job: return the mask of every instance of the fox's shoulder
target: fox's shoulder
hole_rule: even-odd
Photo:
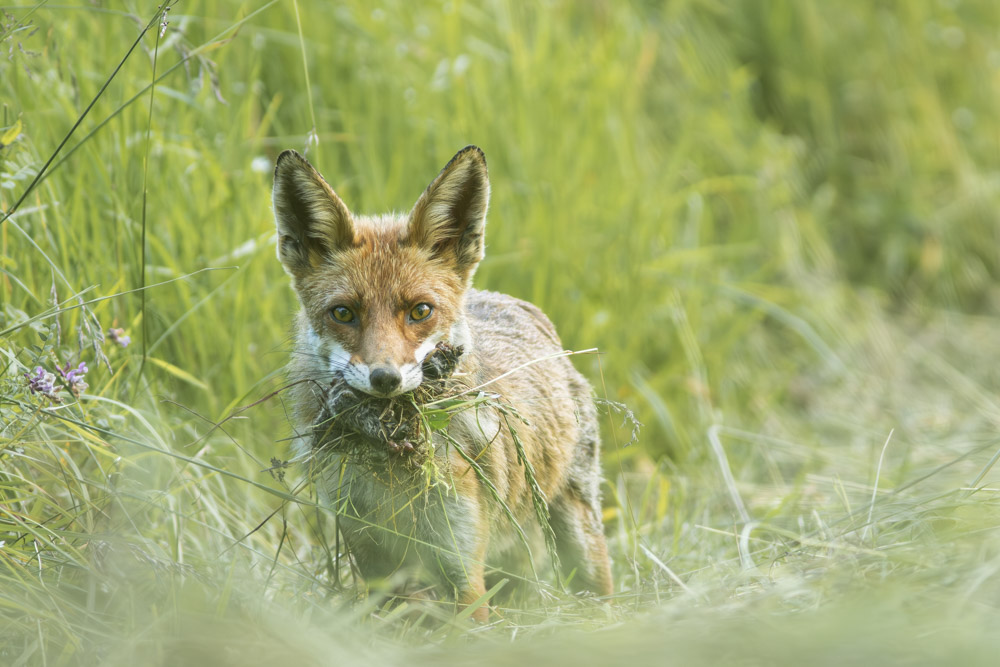
[[[466,296],[466,309],[473,332],[484,329],[497,333],[503,333],[516,338],[539,339],[538,343],[546,343],[561,349],[562,345],[554,326],[547,316],[536,305],[499,292],[470,289]]]

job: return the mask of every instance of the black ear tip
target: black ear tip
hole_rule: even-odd
[[[487,172],[487,163],[484,152],[478,146],[469,144],[465,147],[455,154],[442,171],[443,174],[448,171],[453,167],[461,163],[467,163],[471,161],[478,164],[484,174]]]
[[[456,154],[455,158],[463,157],[467,156],[476,158],[485,164],[486,160],[484,152],[478,146],[470,144],[463,148]]]
[[[440,172],[439,177],[449,172],[455,167],[461,164],[466,165],[471,161],[478,164],[481,168],[481,172],[485,175],[487,171],[487,165],[485,156],[482,150],[477,146],[470,144],[455,154]]]
[[[305,158],[296,151],[292,149],[286,149],[280,153],[276,161],[276,164],[281,165],[284,161],[292,159],[296,160],[300,162],[304,162]]]
[[[308,161],[300,154],[296,151],[291,149],[286,149],[280,153],[276,161],[275,168],[275,177],[283,169],[299,165],[309,165]]]

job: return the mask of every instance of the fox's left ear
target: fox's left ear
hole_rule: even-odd
[[[436,255],[454,262],[460,274],[468,279],[484,255],[484,232],[490,189],[485,155],[478,147],[470,145],[458,152],[448,163],[417,201],[410,215],[407,240],[429,249]]]

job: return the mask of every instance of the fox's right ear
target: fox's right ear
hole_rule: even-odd
[[[288,273],[296,277],[318,266],[324,256],[354,243],[354,225],[350,212],[333,190],[306,159],[293,150],[286,150],[277,157],[272,198],[278,238],[277,249],[278,258]]]

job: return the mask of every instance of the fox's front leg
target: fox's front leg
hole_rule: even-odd
[[[459,588],[455,598],[459,611],[469,607],[485,594],[484,568],[482,562],[482,557],[486,557],[484,553],[475,566],[467,571],[468,576],[465,587]],[[489,617],[489,605],[484,603],[472,612],[471,616],[476,622],[483,623],[487,622]]]
[[[453,480],[455,484],[455,495],[442,498],[441,513],[432,529],[438,536],[436,541],[440,546],[435,554],[430,554],[443,584],[453,589],[458,609],[462,610],[476,602],[486,592],[484,578],[489,536],[489,520],[482,505],[478,483],[469,470],[457,470]],[[472,612],[471,617],[478,622],[487,622],[489,614],[488,604],[484,604]]]
[[[456,535],[456,543],[425,549],[424,561],[426,566],[435,563],[427,569],[437,570],[439,590],[452,591],[459,611],[469,607],[485,594],[485,569],[486,545],[485,540],[478,540],[470,546],[468,539],[469,535]],[[478,622],[487,622],[489,614],[488,604],[483,604],[471,613],[471,617]]]

